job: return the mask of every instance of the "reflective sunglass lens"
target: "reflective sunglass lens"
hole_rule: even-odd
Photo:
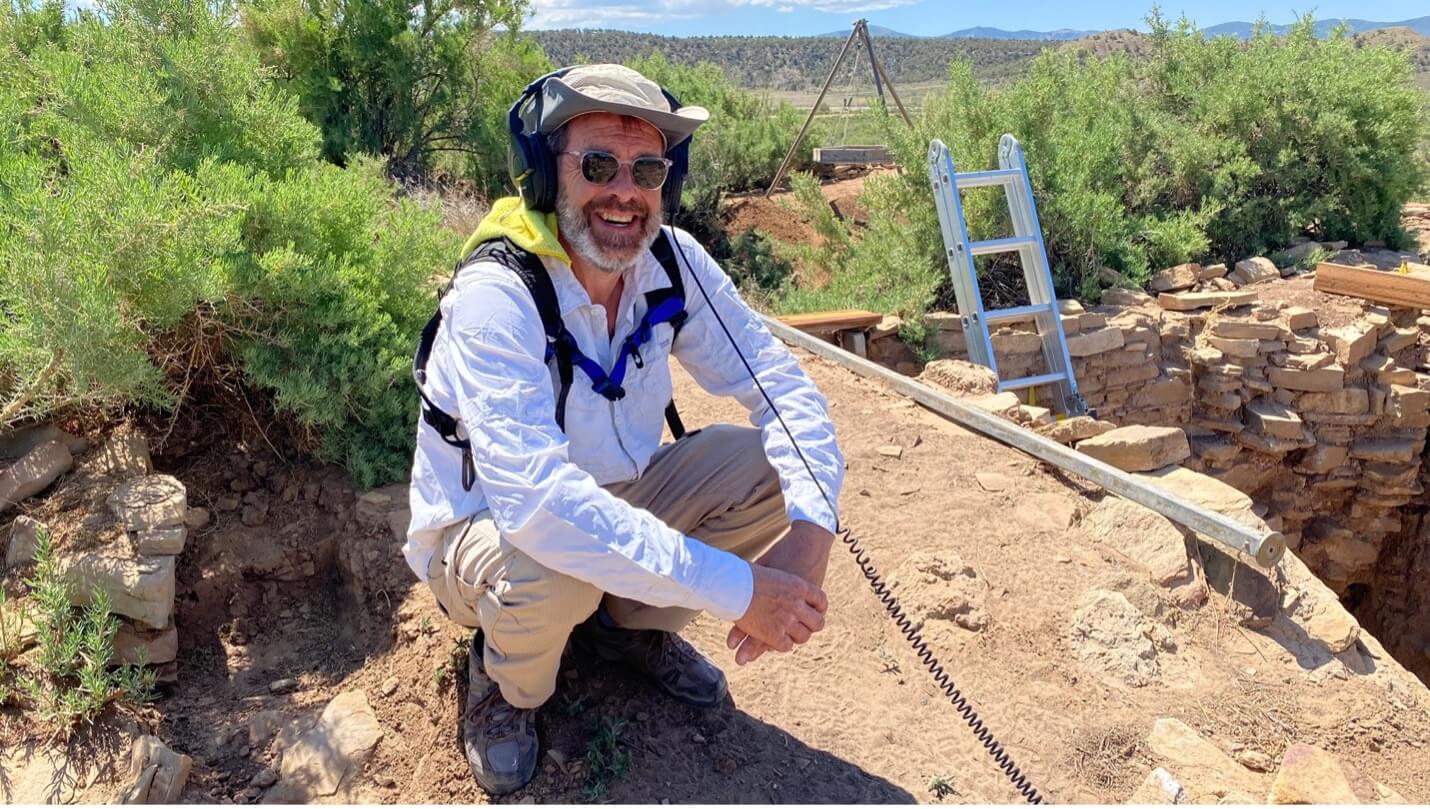
[[[596,152],[587,152],[582,157],[582,172],[585,179],[591,183],[599,185],[608,183],[614,178],[619,169],[619,163],[615,156],[608,153]]]
[[[667,167],[664,161],[658,158],[637,158],[632,165],[632,179],[634,184],[644,189],[651,190],[661,187],[666,179]]]

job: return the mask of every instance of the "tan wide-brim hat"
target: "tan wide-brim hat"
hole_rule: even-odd
[[[673,109],[658,85],[631,68],[614,64],[595,64],[572,68],[561,77],[545,80],[543,87],[542,116],[537,129],[544,134],[552,132],[579,115],[595,112],[607,112],[639,118],[655,126],[664,136],[667,149],[672,148],[691,136],[698,127],[709,119],[709,110],[699,106],[685,106]]]

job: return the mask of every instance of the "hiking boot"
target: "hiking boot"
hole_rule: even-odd
[[[602,610],[598,610],[575,633],[577,642],[608,661],[620,661],[650,676],[663,691],[681,702],[698,707],[708,707],[720,703],[727,693],[726,678],[721,670],[684,640],[674,633],[656,630],[634,630],[608,627],[602,620]]]
[[[504,795],[519,789],[532,779],[538,759],[538,740],[535,724],[536,710],[514,708],[502,697],[500,687],[485,674],[482,661],[483,647],[481,632],[476,632],[470,644],[468,666],[469,686],[464,717],[463,739],[467,759],[477,782],[490,795]]]

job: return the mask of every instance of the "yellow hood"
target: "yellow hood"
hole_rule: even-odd
[[[519,197],[505,197],[497,200],[462,249],[462,258],[468,255],[481,243],[505,237],[518,247],[534,254],[556,258],[569,266],[572,261],[557,238],[557,215],[526,209]]]

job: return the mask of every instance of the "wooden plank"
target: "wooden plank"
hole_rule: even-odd
[[[1314,287],[1317,291],[1348,296],[1388,305],[1425,309],[1430,309],[1430,275],[1423,272],[1402,273],[1322,262],[1317,265]]]
[[[814,162],[829,165],[877,165],[891,162],[887,147],[879,144],[869,146],[848,146],[818,147],[813,150]]]
[[[863,310],[838,310],[833,311],[814,312],[780,317],[779,320],[795,328],[812,333],[828,333],[854,329],[862,329],[874,327],[883,319],[883,315]]]

